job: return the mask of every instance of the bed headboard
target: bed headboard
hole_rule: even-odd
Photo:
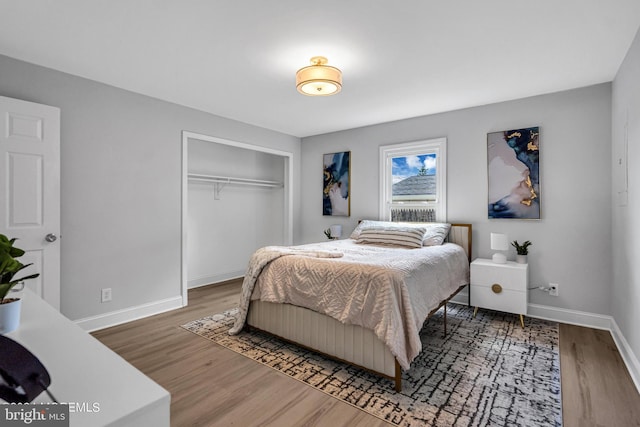
[[[451,224],[451,228],[447,237],[447,241],[457,244],[463,247],[468,257],[469,261],[471,261],[472,251],[472,224]]]

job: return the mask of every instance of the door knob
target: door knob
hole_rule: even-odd
[[[51,233],[47,235],[46,234],[45,239],[46,241],[51,243],[56,241],[57,240],[57,236]]]

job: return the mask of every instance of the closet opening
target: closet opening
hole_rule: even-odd
[[[181,279],[183,306],[188,304],[188,289],[244,276],[251,254],[258,248],[269,245],[291,245],[293,237],[292,206],[292,153],[197,133],[182,131],[182,216]]]

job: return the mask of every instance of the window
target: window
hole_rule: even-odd
[[[446,222],[446,138],[438,138],[429,140],[382,146],[380,148],[380,161],[381,193],[380,218],[384,220],[405,221],[431,221]]]

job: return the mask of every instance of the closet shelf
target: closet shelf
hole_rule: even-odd
[[[273,188],[279,188],[283,187],[283,182],[243,178],[197,174],[189,173],[187,178],[191,181],[205,182],[214,184],[214,198],[218,201],[220,192],[226,185],[244,185]]]

